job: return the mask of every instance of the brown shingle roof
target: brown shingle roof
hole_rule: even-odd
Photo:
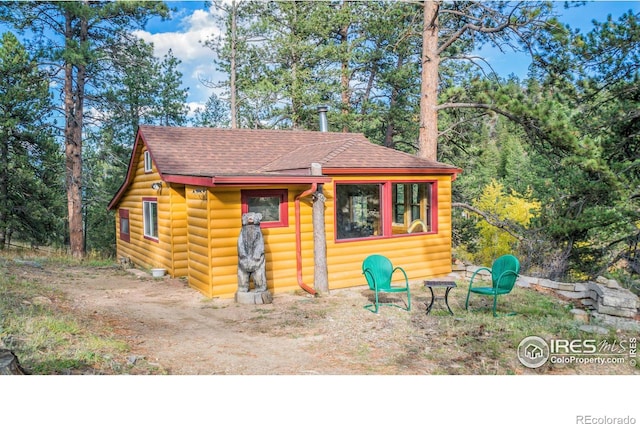
[[[328,177],[310,176],[311,163],[320,163],[324,175],[375,174],[456,174],[462,171],[458,168],[373,144],[362,134],[280,130],[262,130],[145,126],[140,126],[125,181],[109,204],[109,210],[116,206],[133,179],[132,167],[137,163],[136,153],[141,142],[146,145],[160,175],[165,181],[210,186],[220,184],[244,184],[303,183],[317,182]]]
[[[159,171],[163,175],[202,176],[210,177],[223,176],[277,175],[309,175],[310,163],[319,162],[324,168],[341,169],[410,169],[437,170],[455,174],[459,170],[452,166],[428,160],[371,143],[362,134],[281,130],[262,130],[174,127],[140,126],[139,133],[147,146]]]

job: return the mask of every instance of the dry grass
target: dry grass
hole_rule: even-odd
[[[322,374],[431,375],[481,374],[486,375],[534,374],[640,374],[640,368],[627,363],[618,365],[547,365],[534,370],[523,367],[516,357],[517,346],[524,337],[535,335],[545,338],[624,340],[636,335],[611,330],[606,336],[596,336],[582,332],[570,313],[573,305],[550,295],[520,288],[498,300],[499,313],[516,312],[514,316],[492,317],[490,298],[472,296],[472,311],[463,310],[468,283],[460,281],[451,292],[449,302],[456,315],[450,316],[441,300],[437,301],[430,315],[424,314],[431,295],[418,282],[412,286],[412,311],[408,312],[392,307],[382,307],[377,315],[362,307],[371,300],[372,293],[363,287],[333,291],[330,295],[314,298],[303,293],[277,294],[273,304],[244,308],[242,316],[232,312],[239,306],[224,300],[202,300],[196,313],[204,311],[222,322],[230,337],[239,334],[259,337],[263,340],[301,340],[302,350],[318,360],[313,372]],[[114,267],[97,267],[38,258],[41,269],[6,257],[0,260],[0,343],[18,352],[22,364],[38,374],[166,374],[164,367],[145,360],[127,341],[143,337],[113,316],[93,316],[72,306],[72,302],[55,285],[56,280],[81,277],[89,279],[123,274]],[[296,361],[296,355],[283,351],[278,359]],[[398,296],[389,300],[402,301]],[[292,364],[291,369],[302,369]],[[128,361],[133,356],[137,361]]]
[[[626,364],[621,366],[547,365],[538,370],[527,369],[521,365],[516,356],[516,349],[522,339],[531,335],[538,335],[544,338],[595,338],[599,340],[626,339],[632,335],[612,330],[605,336],[595,336],[582,332],[570,312],[574,306],[558,298],[517,287],[513,293],[500,299],[498,305],[499,313],[516,312],[514,316],[493,317],[490,299],[477,296],[471,298],[472,311],[463,310],[468,284],[459,280],[458,287],[451,292],[449,302],[456,315],[450,316],[442,300],[437,300],[430,315],[424,313],[431,295],[419,284],[412,286],[413,308],[409,313],[395,307],[382,307],[377,315],[361,307],[372,298],[369,291],[361,288],[337,290],[326,297],[311,299],[298,295],[275,298],[282,306],[275,309],[269,306],[256,309],[254,317],[243,324],[243,331],[292,337],[315,336],[317,340],[313,347],[325,357],[343,366],[338,373],[359,374],[404,374],[409,375],[432,374],[454,375],[484,374],[639,374],[639,368]],[[401,302],[400,298],[390,298]]]
[[[31,258],[24,260],[7,257],[0,257],[0,348],[6,348],[17,352],[21,364],[31,374],[45,375],[62,374],[162,374],[162,370],[139,361],[135,368],[130,361],[117,358],[125,358],[130,348],[124,339],[107,321],[94,319],[71,309],[66,295],[52,285],[43,284],[41,280],[36,277],[37,271],[47,272],[44,267],[48,260],[41,258]]]

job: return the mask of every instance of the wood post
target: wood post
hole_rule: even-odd
[[[327,252],[326,244],[325,221],[325,204],[326,198],[323,193],[323,184],[318,184],[316,192],[313,194],[312,215],[313,231],[314,253],[314,288],[319,293],[329,293],[328,284]],[[322,168],[320,164],[316,163],[311,163],[311,175],[318,176],[322,176]]]
[[[313,225],[314,255],[314,288],[321,293],[328,293],[328,276],[326,246],[325,221],[325,197],[322,192],[322,184],[318,184],[318,190],[313,195],[312,217]]]

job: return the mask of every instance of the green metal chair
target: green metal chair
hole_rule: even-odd
[[[406,272],[400,267],[394,267],[389,259],[381,255],[370,255],[363,261],[362,272],[366,279],[370,289],[375,292],[375,303],[366,305],[363,307],[377,314],[380,305],[395,306],[407,311],[411,311],[411,298],[408,279]],[[380,302],[380,293],[404,293],[405,291],[407,295],[407,301],[404,307],[391,302]],[[391,281],[393,273],[398,270],[401,271],[405,280],[403,285],[392,285]]]
[[[470,293],[474,293],[482,295],[493,296],[493,316],[497,318],[496,308],[498,296],[507,294],[511,292],[519,275],[520,265],[518,259],[512,255],[503,255],[494,261],[491,269],[484,267],[480,268],[474,272],[470,280],[465,306],[468,311]],[[474,279],[479,272],[485,270],[491,273],[492,287],[473,287]],[[507,315],[514,315],[513,312]]]

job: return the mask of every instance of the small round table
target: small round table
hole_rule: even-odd
[[[456,283],[452,281],[432,280],[427,280],[423,282],[425,287],[429,288],[431,295],[431,301],[427,307],[426,314],[429,314],[433,306],[435,299],[433,288],[436,287],[441,287],[446,288],[443,298],[447,307],[447,308],[451,315],[455,315],[448,304],[448,297],[449,293],[453,288],[458,287]]]

